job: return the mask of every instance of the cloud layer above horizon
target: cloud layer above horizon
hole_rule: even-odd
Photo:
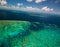
[[[25,0],[25,1],[22,1],[22,0],[17,1],[15,0],[16,3],[13,5],[13,0],[12,2],[11,5],[8,5],[10,2],[9,0],[0,0],[0,7],[7,7],[8,8],[8,7],[14,9],[16,8],[16,9],[23,10],[25,11],[26,10],[26,11],[34,11],[35,12],[36,11],[36,12],[55,12],[56,10],[58,10],[58,12],[60,12],[58,9],[58,8],[54,8],[55,6],[53,7],[53,4],[51,5],[51,4],[48,4],[53,2],[55,4],[59,3],[60,1],[59,0],[55,0],[54,2],[51,0],[51,2],[48,1],[48,0]],[[50,2],[48,3],[48,2]],[[26,4],[26,5],[25,4]]]

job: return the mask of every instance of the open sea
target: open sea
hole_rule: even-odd
[[[51,14],[43,13],[29,12],[22,11],[10,10],[4,10],[0,9],[0,47],[60,47],[60,15],[58,14]]]

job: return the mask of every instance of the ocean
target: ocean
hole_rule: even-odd
[[[0,47],[60,47],[60,15],[56,14],[50,14],[44,13],[40,13],[28,12],[22,11],[8,10],[0,10]]]

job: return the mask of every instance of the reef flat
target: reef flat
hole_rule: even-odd
[[[0,20],[0,47],[60,47],[60,28],[56,25],[52,24],[48,24],[37,22],[21,21],[18,21],[14,20],[16,21],[12,20],[14,21],[10,20]]]

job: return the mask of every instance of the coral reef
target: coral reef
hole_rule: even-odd
[[[45,23],[35,22],[21,21],[11,21],[7,20],[9,21],[5,20],[6,21],[2,20],[2,22],[0,19],[0,47],[60,47],[60,28],[59,28],[55,25],[50,24],[46,25]]]
[[[8,42],[9,39],[4,38],[0,38],[0,47],[10,47],[9,40]]]

